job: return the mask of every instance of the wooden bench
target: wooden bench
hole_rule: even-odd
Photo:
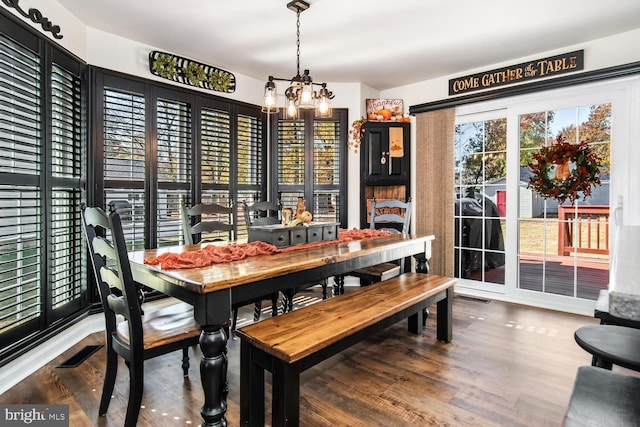
[[[299,388],[300,373],[369,336],[407,317],[410,332],[420,333],[424,325],[424,309],[437,302],[437,339],[449,343],[452,338],[452,302],[455,279],[421,273],[407,273],[294,311],[243,327],[236,333],[241,339],[241,359],[240,398],[241,426],[264,426],[264,369],[272,372],[272,426],[290,426],[299,425]]]

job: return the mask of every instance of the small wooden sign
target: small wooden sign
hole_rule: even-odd
[[[403,99],[366,99],[367,121],[403,121]]]
[[[554,76],[575,71],[583,70],[584,66],[584,50],[580,50],[551,57],[544,58],[502,68],[474,74],[449,80],[449,95],[458,95],[464,93],[496,87],[525,81]]]

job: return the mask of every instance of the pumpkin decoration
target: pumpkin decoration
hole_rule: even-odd
[[[301,213],[299,217],[303,222],[308,224],[309,223],[312,221],[313,216],[310,211],[305,211]]]
[[[393,114],[392,114],[391,110],[387,109],[381,109],[376,112],[376,113],[378,116],[382,116],[382,119],[385,120],[390,120]]]

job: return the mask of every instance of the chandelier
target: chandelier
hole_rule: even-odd
[[[309,8],[310,4],[303,0],[293,0],[287,4],[287,8],[295,12],[297,16],[297,49],[296,53],[297,61],[297,72],[295,76],[289,79],[270,76],[265,86],[264,99],[262,110],[264,113],[271,114],[277,112],[277,94],[276,81],[285,81],[290,83],[284,93],[285,103],[284,107],[285,115],[288,119],[293,119],[297,118],[299,109],[310,109],[315,108],[317,117],[331,117],[331,100],[334,96],[332,92],[327,89],[326,83],[314,83],[308,69],[305,69],[302,75],[300,73],[300,14]],[[314,86],[320,89],[314,91]]]

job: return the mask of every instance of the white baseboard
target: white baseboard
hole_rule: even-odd
[[[54,359],[87,336],[95,332],[104,331],[104,315],[102,313],[89,316],[54,336],[42,344],[0,368],[0,394],[5,392],[18,383]]]

